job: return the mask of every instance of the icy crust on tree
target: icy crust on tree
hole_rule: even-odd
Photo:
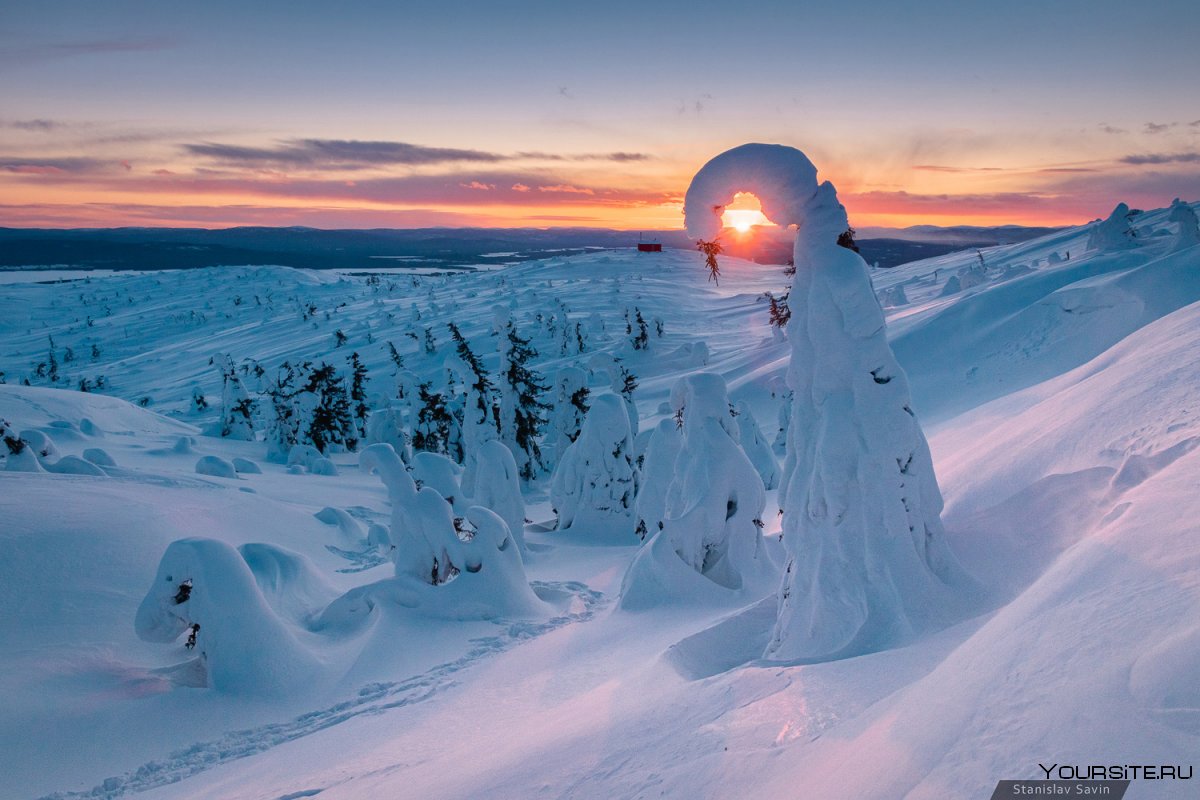
[[[558,529],[577,533],[597,543],[634,544],[634,502],[638,487],[638,474],[635,466],[629,416],[621,397],[609,394],[594,398],[577,439],[564,452],[553,476],[550,495],[552,504],[558,515]]]
[[[766,501],[762,478],[739,444],[740,435],[722,376],[712,373],[700,373],[680,378],[671,392],[671,407],[682,419],[682,431],[666,491],[661,531],[651,531],[650,543],[637,555],[622,583],[621,608],[635,610],[682,599],[696,600],[725,597],[732,593],[754,600],[769,592],[779,575],[764,546],[761,517]],[[661,428],[655,430],[660,452],[652,454],[658,463],[676,445]],[[656,478],[662,467],[655,463]]]
[[[135,630],[140,639],[151,642],[172,643],[197,624],[195,648],[204,665],[209,686],[219,691],[240,694],[288,693],[312,681],[319,674],[320,663],[292,633],[268,603],[246,559],[228,543],[212,539],[190,538],[172,542],[162,557],[153,584],[140,605],[135,618]]]
[[[722,228],[721,215],[737,193],[746,192],[754,194],[760,202],[762,213],[771,221],[781,226],[797,225],[805,237],[828,238],[831,243],[849,227],[845,210],[837,200],[835,188],[828,181],[818,185],[816,168],[802,152],[788,146],[751,143],[734,148],[713,158],[694,176],[685,196],[685,225],[689,237],[709,241],[717,238]]]

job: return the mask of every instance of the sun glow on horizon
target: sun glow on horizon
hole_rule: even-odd
[[[775,225],[761,212],[761,205],[757,197],[749,193],[738,193],[725,209],[722,215],[722,223],[724,227],[733,228],[740,236],[748,233],[756,226],[770,226]]]

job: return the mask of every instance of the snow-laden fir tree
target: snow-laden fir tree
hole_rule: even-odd
[[[323,362],[310,372],[304,390],[303,407],[307,412],[307,442],[323,454],[339,447],[352,451],[357,448],[358,436],[353,415],[351,402],[342,377],[333,366]]]
[[[650,539],[628,570],[622,586],[622,608],[645,608],[665,598],[688,599],[719,596],[727,589],[741,599],[754,599],[769,590],[778,573],[766,551],[762,535],[765,492],[761,478],[740,445],[739,431],[723,378],[715,373],[696,373],[679,378],[671,392],[671,406],[681,424],[681,440],[666,493],[661,531],[649,531]]]
[[[551,500],[558,517],[558,529],[578,532],[595,540],[626,544],[635,542],[633,514],[638,485],[638,472],[635,464],[628,415],[620,398],[611,394],[594,397],[578,438],[566,450],[555,469],[551,486]]]
[[[444,393],[432,391],[430,381],[419,384],[417,391],[417,410],[412,432],[412,445],[414,450],[445,454],[450,452],[451,445],[457,438],[458,424],[449,409]]]
[[[720,213],[738,191],[756,194],[766,217],[780,226],[797,225],[794,253],[797,268],[789,300],[792,316],[788,326],[792,352],[787,382],[794,392],[780,496],[787,563],[778,596],[778,618],[764,655],[777,660],[820,660],[861,654],[901,643],[923,628],[944,623],[969,583],[947,546],[940,519],[942,502],[926,441],[912,409],[907,381],[888,344],[883,315],[861,256],[836,242],[850,226],[831,182],[818,183],[816,169],[802,153],[786,146],[749,144],[716,156],[695,176],[685,198],[685,224],[691,237],[710,240],[721,229]]]
[[[501,440],[512,450],[523,480],[532,481],[544,467],[537,439],[547,420],[545,412],[551,407],[541,399],[548,388],[543,382],[543,376],[529,365],[538,354],[528,340],[519,335],[511,319],[500,342],[499,401]]]
[[[247,441],[254,441],[254,428],[253,424],[254,404],[241,379],[231,357],[226,354],[219,354],[213,358],[222,374],[222,396],[221,417],[219,425],[219,435],[225,438]]]
[[[589,361],[589,369],[594,373],[605,375],[609,380],[612,391],[621,397],[626,407],[632,436],[636,437],[639,431],[639,414],[632,395],[639,385],[636,376],[617,358],[608,353],[596,353]]]
[[[551,423],[554,446],[551,464],[557,465],[569,446],[578,438],[584,419],[589,407],[588,400],[590,394],[586,372],[578,367],[568,366],[561,369],[555,374],[553,395],[554,399]]]
[[[301,381],[311,365],[307,362],[297,365],[285,361],[278,367],[274,380],[268,384],[265,392],[267,403],[267,425],[266,436],[268,460],[285,463],[293,447],[307,437],[307,420],[302,413],[298,399],[301,388]]]
[[[649,346],[649,327],[639,307],[634,307],[631,314],[628,309],[626,313],[627,327],[627,333],[630,344],[634,350],[646,350]]]
[[[355,439],[360,442],[367,438],[368,419],[370,414],[366,388],[367,380],[367,369],[356,351],[347,359],[350,369],[351,381],[349,395],[351,406],[351,413],[356,434]]]
[[[446,367],[463,387],[461,428],[462,432],[462,461],[464,469],[462,481],[462,491],[469,496],[475,494],[475,483],[480,449],[485,443],[499,438],[499,430],[494,409],[495,388],[481,360],[471,347],[469,342],[455,323],[449,322],[448,326],[455,345],[455,352],[446,358]]]

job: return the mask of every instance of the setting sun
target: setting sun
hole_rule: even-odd
[[[774,225],[763,215],[759,201],[754,195],[747,193],[738,193],[722,214],[722,222],[725,227],[732,228],[740,234],[744,234],[750,231],[753,226]]]

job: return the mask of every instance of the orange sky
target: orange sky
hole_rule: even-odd
[[[526,226],[681,227],[680,200],[693,173],[711,156],[747,141],[775,142],[800,148],[835,185],[854,225],[1070,224],[1106,215],[1119,200],[1146,209],[1200,196],[1200,47],[1200,5],[1191,0],[1146,0],[1135,15],[1119,0],[1094,0],[1085,8],[1027,0],[988,5],[935,0],[906,4],[859,0],[834,6],[769,0],[739,10],[708,0],[588,4],[534,3],[520,15],[504,4],[462,0],[435,5],[381,4],[334,11],[322,4],[293,4],[284,16],[255,3],[159,4],[65,2],[10,4],[0,17],[0,226],[312,225],[317,227]]]

